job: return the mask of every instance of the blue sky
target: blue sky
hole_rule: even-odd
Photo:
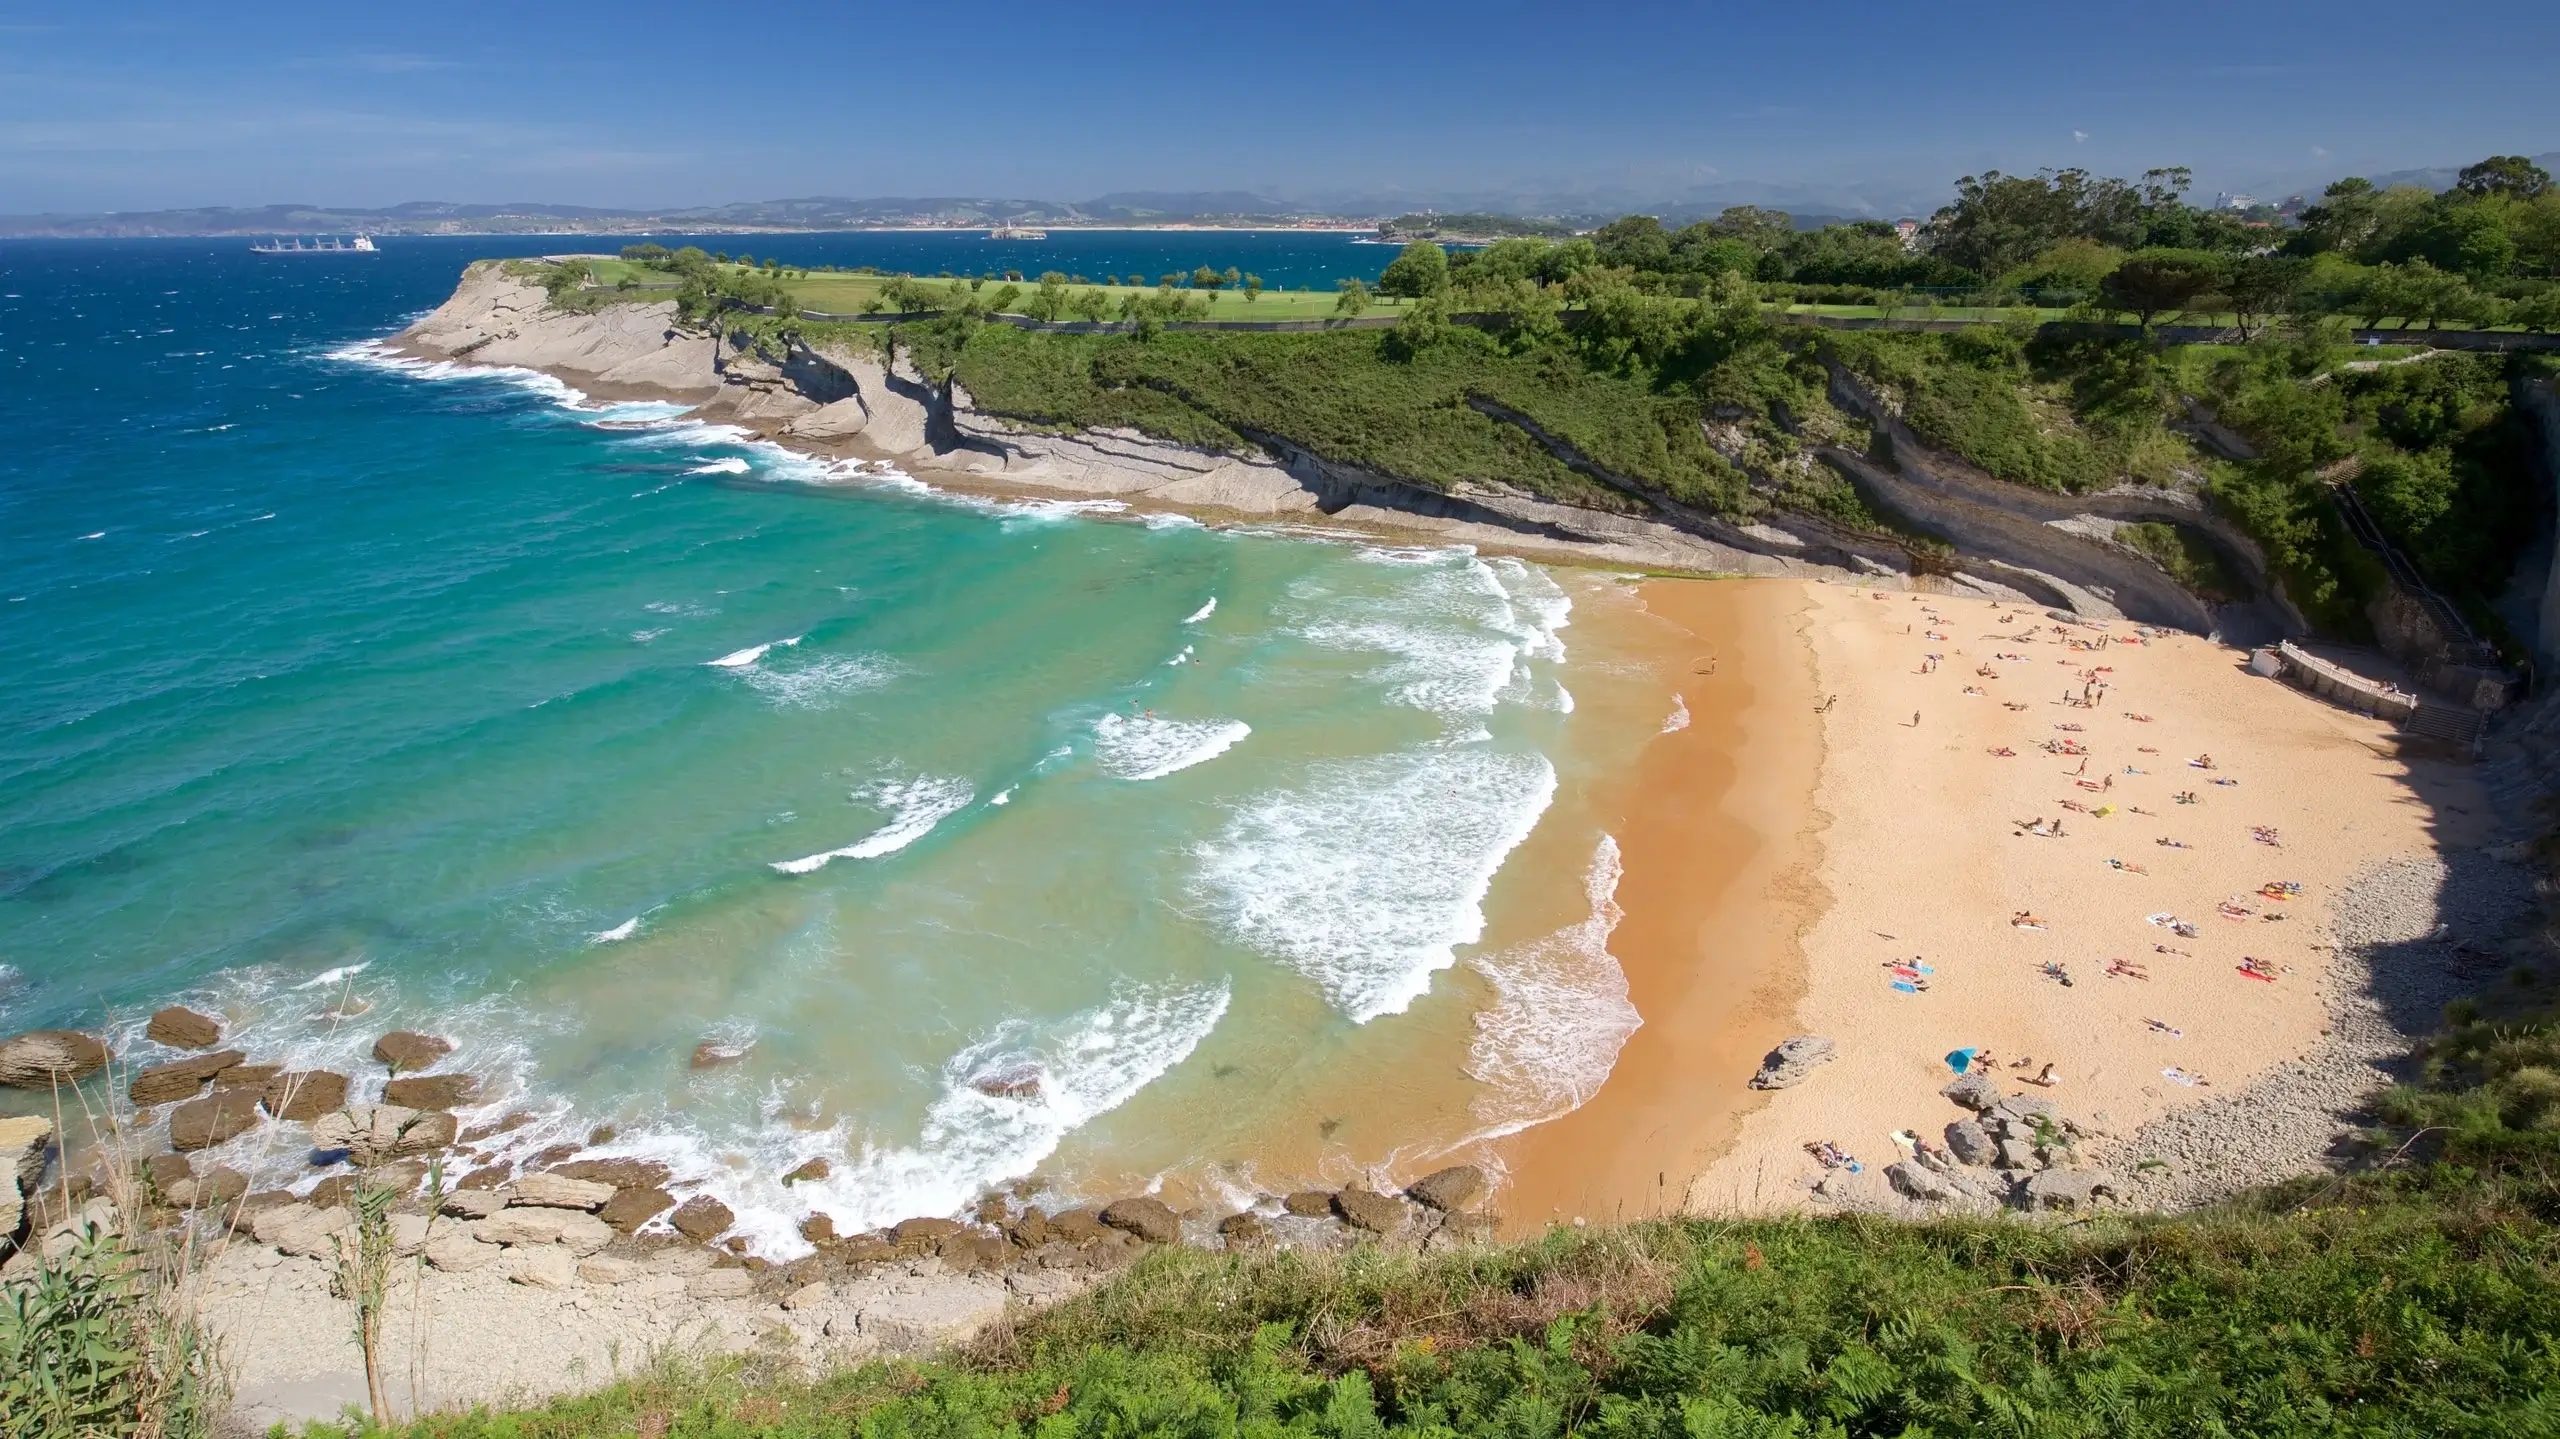
[[[370,205],[420,198],[657,206],[804,195],[999,194],[1073,200],[1117,189],[1253,189],[1295,196],[1509,192],[1668,196],[1739,180],[1932,198],[1968,170],[2082,164],[2116,174],[2187,163],[2207,192],[2560,148],[2560,6],[2549,1],[2137,0],[1632,4],[1160,3],[693,3],[449,0],[420,4],[238,0],[69,5],[0,0],[0,213],[298,201]]]

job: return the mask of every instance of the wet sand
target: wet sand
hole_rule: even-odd
[[[1821,754],[1810,657],[1803,632],[1810,588],[1797,582],[1655,580],[1640,587],[1652,661],[1686,707],[1690,723],[1647,744],[1616,801],[1624,871],[1616,897],[1625,915],[1610,942],[1643,1020],[1599,1094],[1570,1115],[1514,1136],[1499,1147],[1510,1180],[1500,1205],[1508,1232],[1519,1234],[1580,1218],[1598,1222],[1679,1210],[1696,1175],[1733,1142],[1753,1094],[1734,1085],[1789,1028],[1803,982],[1799,935],[1821,911],[1824,894],[1818,875],[1822,822],[1812,800]]]

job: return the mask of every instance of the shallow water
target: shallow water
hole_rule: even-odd
[[[613,1152],[657,1155],[733,1205],[763,1251],[789,1254],[812,1207],[849,1229],[965,1206],[988,1186],[1030,1176],[1059,1194],[1156,1179],[1232,1193],[1423,1153],[1533,1120],[1588,1094],[1634,1021],[1606,946],[1615,855],[1602,836],[1603,791],[1669,705],[1630,649],[1582,620],[1624,604],[1607,581],[1470,555],[1216,528],[1096,506],[953,499],[891,473],[809,462],[653,405],[590,406],[551,381],[391,362],[366,342],[439,298],[476,240],[358,260],[265,261],[209,244],[1,246],[0,658],[11,691],[0,737],[0,1029],[114,1021],[140,1062],[139,1016],[176,996],[226,1009],[253,1056],[352,1069],[386,1027],[447,1032],[497,1093],[476,1119],[524,1107],[541,1118],[485,1148],[515,1154],[614,1124]],[[307,1180],[299,1158],[242,1139],[225,1158]],[[784,1191],[775,1176],[823,1153],[833,1177]]]

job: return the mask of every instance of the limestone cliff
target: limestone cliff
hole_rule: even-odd
[[[451,299],[399,336],[399,345],[420,356],[535,368],[603,393],[663,394],[696,403],[696,413],[825,453],[894,462],[921,475],[985,489],[1101,497],[1260,518],[1321,518],[1460,541],[1652,567],[1765,575],[1909,575],[1915,552],[1895,536],[1852,531],[1814,516],[1783,510],[1744,524],[1681,505],[1634,478],[1606,472],[1525,416],[1478,404],[1626,498],[1615,510],[1564,504],[1489,482],[1434,488],[1330,460],[1277,435],[1248,435],[1258,452],[1238,454],[1188,447],[1127,430],[1060,431],[987,413],[960,384],[934,385],[904,363],[842,341],[725,336],[679,323],[671,302],[615,304],[590,312],[553,309],[540,288],[487,261],[469,268]],[[1922,443],[1852,375],[1834,370],[1834,402],[1869,419],[1886,439],[1888,459],[1823,450],[1876,510],[1954,545],[1954,559],[1936,562],[1951,582],[2103,616],[2121,615],[2203,632],[2222,627],[2251,639],[2308,628],[2268,582],[2265,561],[2248,538],[2189,493],[2128,486],[2088,496],[2051,495],[2004,483]],[[2206,536],[2261,596],[2216,614],[2142,554],[2110,538],[2117,523],[2168,519]]]

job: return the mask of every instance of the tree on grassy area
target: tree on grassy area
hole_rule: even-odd
[[[1377,286],[1379,293],[1405,299],[1419,299],[1441,293],[1449,286],[1449,265],[1446,251],[1432,241],[1418,240],[1407,245],[1383,272]]]
[[[2245,256],[2233,263],[2220,288],[2232,306],[2242,340],[2247,341],[2272,317],[2290,312],[2295,306],[2302,287],[2305,265],[2302,261],[2280,256]]]
[[[1194,269],[1189,278],[1189,286],[1194,289],[1215,292],[1223,286],[1225,279],[1218,271],[1212,269],[1204,264]]]
[[[1242,276],[1242,285],[1246,298],[1249,303],[1257,299],[1263,291],[1264,285],[1261,277],[1256,274],[1248,273]]]
[[[2445,273],[2421,257],[2402,265],[2386,263],[2375,267],[2351,301],[2353,312],[2361,316],[2369,329],[2387,318],[2401,318],[2405,324],[2423,320],[2427,328],[2435,328],[2442,317],[2467,315],[2477,307],[2478,297],[2462,275]]]
[[[1166,273],[1159,277],[1159,285],[1164,288],[1178,288],[1184,284],[1186,277],[1179,273]]]
[[[987,299],[986,307],[990,313],[1014,313],[1023,293],[1018,285],[1008,283],[1001,286]]]
[[[1066,276],[1059,271],[1043,272],[1037,287],[1025,303],[1024,313],[1045,322],[1054,322],[1066,311],[1069,301]]]
[[[624,247],[619,253],[619,257],[625,261],[649,265],[655,265],[663,262],[669,258],[670,253],[663,245],[653,242],[645,242]]]
[[[1078,291],[1072,301],[1071,310],[1077,317],[1088,322],[1099,323],[1109,317],[1112,308],[1109,296],[1103,289],[1090,287]]]
[[[2103,279],[2099,291],[2102,302],[2114,310],[2135,314],[2142,328],[2148,332],[2156,315],[2184,309],[2218,288],[2226,268],[2220,257],[2199,251],[2148,250],[2134,253]]]
[[[1368,286],[1355,276],[1337,281],[1337,298],[1334,308],[1336,313],[1355,317],[1363,313],[1369,307],[1370,295]]]
[[[2552,191],[2552,175],[2527,157],[2516,155],[2491,156],[2460,171],[2455,190],[2475,197],[2498,196],[2530,201]]]

